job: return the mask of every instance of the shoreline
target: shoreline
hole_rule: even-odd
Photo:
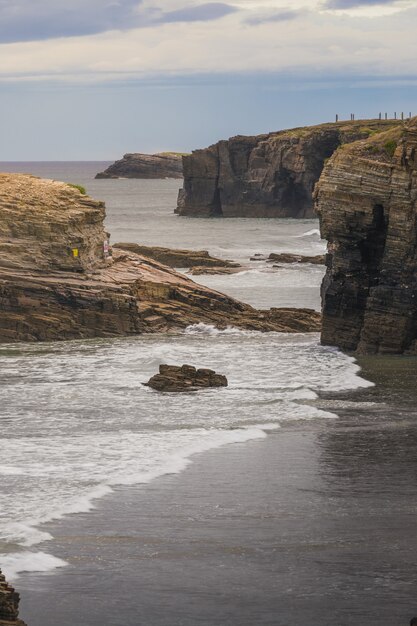
[[[193,456],[191,471],[159,477],[148,484],[117,488],[88,513],[73,515],[44,527],[55,535],[47,550],[70,564],[49,574],[22,574],[17,582],[22,595],[21,616],[31,626],[71,626],[74,622],[74,608],[82,626],[117,626],[186,626],[223,624],[233,626],[288,626],[306,621],[309,615],[320,615],[320,626],[365,624],[375,626],[384,623],[406,623],[413,611],[413,586],[415,551],[411,549],[415,518],[399,497],[391,515],[380,492],[370,507],[358,493],[351,498],[352,479],[359,480],[361,475],[345,476],[340,486],[322,470],[332,468],[338,472],[337,461],[340,443],[362,434],[364,438],[385,437],[388,446],[393,434],[402,434],[395,423],[377,425],[372,417],[352,419],[352,408],[337,420],[296,421],[270,433],[265,439],[213,449]],[[401,530],[401,537],[392,532],[393,521]],[[368,490],[372,487],[366,474],[364,481]],[[357,560],[357,570],[353,572],[351,560]],[[413,440],[417,437],[414,423]]]

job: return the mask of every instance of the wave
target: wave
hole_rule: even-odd
[[[183,334],[190,335],[208,335],[212,336],[223,335],[234,335],[249,336],[262,334],[261,331],[255,331],[243,330],[236,327],[229,326],[224,329],[217,329],[214,325],[210,325],[203,323],[199,323],[188,326],[183,332]]]
[[[300,235],[297,235],[296,238],[301,238],[306,237],[317,236],[321,237],[321,234],[319,229],[312,229]]]

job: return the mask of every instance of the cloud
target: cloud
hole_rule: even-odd
[[[221,2],[186,5],[182,2],[179,9],[164,11],[153,3],[144,7],[144,0],[0,0],[0,43],[23,42],[100,34],[112,30],[127,30],[165,23],[207,21],[218,19],[238,10],[231,5]]]
[[[212,2],[204,4],[176,10],[165,13],[156,21],[164,23],[183,22],[205,21],[218,19],[237,11],[238,9],[228,4],[217,2]]]
[[[328,9],[339,10],[346,10],[361,7],[372,7],[380,5],[391,5],[395,4],[396,0],[327,0],[324,5],[324,8]]]
[[[288,9],[288,10],[269,12],[265,14],[258,14],[252,17],[246,18],[246,23],[252,25],[256,25],[273,22],[283,22],[292,20],[296,19],[300,16],[301,12],[300,11]]]

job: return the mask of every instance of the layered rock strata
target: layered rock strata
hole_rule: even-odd
[[[187,365],[178,366],[164,365],[160,365],[158,374],[154,375],[145,385],[150,387],[158,391],[169,392],[182,392],[197,391],[201,389],[227,387],[228,383],[227,378],[223,375],[217,374],[214,370],[202,368],[197,369],[193,366]]]
[[[329,252],[327,258],[327,271],[322,290],[323,300],[323,319],[322,342],[360,353],[417,353],[417,117],[410,122],[387,132],[339,149],[325,167],[315,194],[322,234],[329,242]]]
[[[23,621],[19,620],[19,603],[20,599],[19,595],[12,586],[8,584],[0,569],[0,626],[27,626]]]
[[[230,325],[253,330],[295,332],[317,331],[320,327],[320,316],[312,310],[272,309],[268,311],[258,311],[227,296],[197,284],[187,277],[149,258],[128,251],[108,249],[108,235],[103,228],[104,206],[65,184],[23,175],[0,174],[0,342],[51,340],[116,336],[181,329],[202,322],[224,328]]]
[[[103,172],[98,173],[95,178],[99,179],[118,178],[160,179],[167,178],[174,178],[178,179],[183,177],[182,162],[182,155],[178,153],[168,152],[164,153],[153,154],[129,153],[124,155],[123,158],[111,165]]]
[[[385,130],[401,122],[372,120],[353,122],[343,122],[295,129],[257,136],[237,136],[213,145],[206,149],[198,150],[183,158],[184,184],[179,193],[177,211],[178,215],[200,217],[282,217],[305,218],[314,216],[312,193],[322,171],[325,162],[339,146]]]
[[[154,260],[173,268],[190,268],[194,267],[235,268],[239,267],[238,263],[213,257],[206,250],[198,251],[149,246],[145,246],[135,243],[115,243],[113,247],[138,254]]]

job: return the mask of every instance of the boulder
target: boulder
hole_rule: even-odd
[[[158,391],[171,392],[182,392],[195,391],[206,388],[228,387],[227,377],[217,374],[214,370],[202,368],[198,369],[191,365],[173,366],[164,364],[159,366],[159,374],[154,375],[145,385],[150,387]]]
[[[324,265],[325,263],[325,255],[319,255],[311,256],[301,255],[289,253],[271,253],[268,258],[268,262],[277,262],[289,264],[290,263],[306,263]]]

